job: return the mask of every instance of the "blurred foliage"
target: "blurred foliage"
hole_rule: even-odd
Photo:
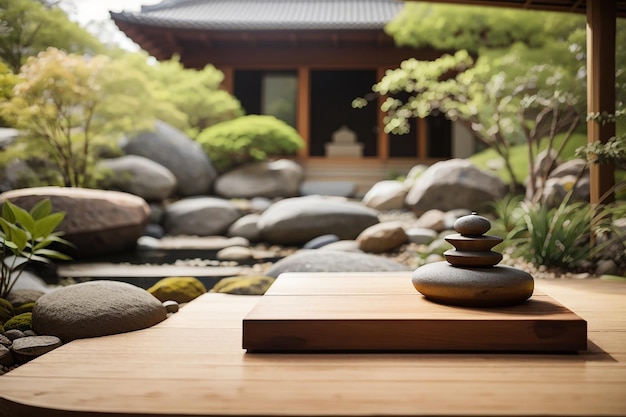
[[[492,48],[504,48],[520,41],[532,48],[542,47],[552,38],[559,38],[586,24],[584,16],[571,14],[538,12],[515,9],[433,4],[425,2],[407,2],[402,11],[385,28],[398,45],[416,47],[432,47],[439,50],[455,50],[464,49],[476,54],[481,47]]]
[[[54,48],[50,48],[34,57],[30,57],[22,68],[10,100],[0,103],[0,111],[3,117],[22,132],[22,138],[12,145],[13,151],[23,156],[49,158],[55,163],[63,178],[63,184],[49,184],[82,187],[91,184],[91,168],[98,157],[97,152],[104,147],[115,148],[117,139],[121,133],[150,127],[156,114],[176,114],[176,109],[168,103],[154,97],[145,74],[120,60],[114,60],[102,55],[91,57],[68,54]]]
[[[210,64],[206,66],[201,70],[183,68],[177,56],[167,61],[155,62],[150,60],[146,53],[130,54],[122,58],[132,67],[142,71],[148,79],[153,93],[157,99],[171,103],[185,119],[173,120],[166,114],[157,115],[159,119],[163,120],[183,130],[191,137],[196,137],[199,132],[212,125],[239,117],[243,115],[242,107],[236,98],[220,87],[224,77],[223,73]]]
[[[34,0],[0,0],[0,60],[7,64],[13,73],[17,73],[28,57],[34,56],[50,47],[62,49],[70,53],[85,53],[91,55],[104,52],[104,48],[98,39],[76,23],[72,22],[62,10],[53,4]]]
[[[229,121],[223,122],[208,128],[201,132],[197,139],[219,172],[224,172],[243,164],[256,161],[263,161],[273,157],[295,155],[298,150],[304,146],[304,142],[296,130],[284,122],[272,116],[260,115],[248,115]]]

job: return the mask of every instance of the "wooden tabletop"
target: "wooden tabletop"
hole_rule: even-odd
[[[240,296],[208,293],[188,304],[178,313],[152,328],[124,334],[73,341],[0,377],[0,416],[22,417],[91,416],[358,416],[477,415],[626,416],[626,283],[591,279],[583,279],[537,280],[536,287],[569,308],[588,322],[588,350],[574,354],[482,353],[323,353],[273,354],[247,353],[242,348],[242,320],[260,299],[255,296]],[[385,276],[411,273],[376,274],[384,281]],[[319,279],[332,279],[333,274],[324,274]]]

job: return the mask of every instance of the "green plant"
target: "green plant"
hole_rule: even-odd
[[[488,205],[493,209],[496,218],[492,223],[492,228],[489,234],[494,234],[503,238],[505,242],[516,238],[523,229],[523,222],[522,213],[520,209],[520,205],[523,199],[523,196],[516,194],[507,194],[503,199],[492,202]]]
[[[263,161],[273,157],[288,155],[293,155],[305,144],[295,129],[273,116],[261,115],[248,115],[214,125],[202,131],[197,139],[219,172],[223,172],[248,162]]]
[[[563,200],[558,207],[550,208],[542,204],[535,204],[524,201],[520,203],[519,208],[522,221],[521,228],[515,231],[515,237],[512,242],[515,249],[515,254],[537,265],[551,266],[570,269],[580,266],[583,261],[594,259],[600,252],[613,243],[624,239],[621,232],[612,225],[613,218],[624,215],[624,208],[619,205],[603,205],[593,206],[587,203],[570,201],[571,192]]]
[[[51,213],[51,204],[49,199],[40,200],[29,212],[8,201],[4,201],[0,221],[0,297],[5,299],[19,278],[25,267],[31,261],[48,262],[50,258],[66,260],[70,259],[67,255],[49,248],[51,244],[56,243],[72,245],[59,236],[63,233],[54,231],[64,218],[66,213],[60,212]]]

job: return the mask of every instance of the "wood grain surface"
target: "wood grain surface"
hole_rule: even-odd
[[[517,306],[501,308],[466,308],[439,304],[428,300],[415,290],[405,274],[394,276],[363,276],[346,274],[326,277],[315,274],[283,274],[243,320],[243,347],[250,352],[387,351],[574,351],[586,349],[587,343],[586,322],[550,296],[537,291],[529,301]]]
[[[242,320],[261,298],[209,293],[200,297],[160,324],[144,330],[105,337],[73,341],[0,377],[0,415],[4,417],[113,416],[500,416],[626,416],[626,283],[597,280],[537,280],[537,288],[566,306],[589,323],[587,350],[572,354],[548,353],[339,353],[251,354],[242,349]],[[410,273],[375,274],[383,284],[386,278],[404,276],[409,280]],[[370,274],[359,274],[364,278],[362,291],[371,290]],[[324,279],[330,292],[335,284],[330,273]]]

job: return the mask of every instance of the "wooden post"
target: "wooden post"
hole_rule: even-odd
[[[587,78],[588,82],[587,97],[589,113],[604,112],[611,114],[615,114],[615,47],[616,25],[616,5],[614,1],[599,1],[587,1]],[[614,172],[615,168],[613,163],[606,164],[590,164],[590,201],[591,205],[613,202],[615,198],[614,188],[615,180]],[[588,134],[588,142],[592,143],[598,140],[602,143],[606,143],[610,137],[615,136],[615,123],[608,123],[603,126],[590,120],[587,124]]]
[[[297,130],[305,142],[305,146],[299,151],[298,158],[307,159],[309,155],[310,143],[310,69],[306,66],[300,66],[298,69],[298,82],[297,105]]]

